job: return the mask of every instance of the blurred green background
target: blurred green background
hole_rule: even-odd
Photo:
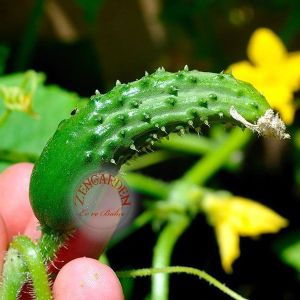
[[[45,124],[40,135],[32,136],[32,127],[20,130],[22,123],[15,131],[5,132],[6,137],[2,139],[0,130],[0,151],[9,147],[38,155],[46,141],[54,131],[60,119],[69,114],[79,97],[84,98],[91,96],[97,88],[102,92],[109,90],[118,78],[122,82],[132,81],[144,75],[145,69],[151,72],[163,65],[168,71],[177,71],[187,64],[192,69],[217,72],[224,70],[232,63],[245,59],[248,40],[254,30],[260,27],[268,27],[280,36],[290,51],[300,50],[300,0],[248,1],[226,0],[30,0],[0,0],[0,71],[3,75],[32,69],[45,74],[47,84],[56,84],[71,94],[55,86],[40,89],[37,104],[40,115],[53,115]],[[294,124],[288,129],[296,138],[291,142],[277,142],[254,139],[248,146],[238,167],[221,170],[209,183],[211,187],[227,189],[236,194],[254,199],[274,209],[290,221],[290,226],[277,235],[266,236],[256,241],[242,238],[241,245],[242,258],[235,263],[233,275],[226,275],[221,268],[213,229],[207,225],[204,217],[198,217],[180,240],[174,252],[173,261],[180,265],[191,265],[205,270],[235,290],[247,295],[252,299],[280,299],[287,300],[300,299],[300,189],[300,146],[298,130],[300,122],[297,112]],[[156,236],[149,225],[122,242],[108,253],[113,269],[138,268],[150,266],[152,250]],[[206,283],[188,276],[175,275],[171,277],[170,299],[228,299]],[[196,159],[182,155],[175,161],[169,161],[147,168],[143,172],[168,180],[176,179]],[[149,293],[150,279],[127,280],[124,286],[128,299],[144,299]],[[2,77],[0,84],[15,80],[10,77]],[[51,91],[48,106],[41,102],[48,96]],[[11,123],[16,125],[18,117],[12,116]],[[287,253],[288,245],[294,245],[291,254]],[[3,167],[9,164],[8,160],[3,163]]]

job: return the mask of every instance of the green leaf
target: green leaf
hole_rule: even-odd
[[[39,116],[39,118],[34,118],[22,112],[16,111],[12,111],[7,120],[0,128],[0,150],[6,150],[22,154],[23,153],[27,153],[29,157],[38,157],[50,137],[52,136],[61,120],[69,117],[73,108],[81,105],[79,96],[74,93],[69,92],[55,85],[46,86],[41,82],[45,75],[39,74],[41,79],[33,99],[33,109]],[[0,85],[6,85],[8,86],[19,85],[22,81],[24,77],[24,73],[5,76],[0,78]],[[11,158],[9,162],[0,157],[0,170],[12,163]],[[4,105],[0,101],[0,116],[4,110]]]

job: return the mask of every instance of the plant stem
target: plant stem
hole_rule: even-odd
[[[176,273],[178,274],[182,273],[197,276],[201,279],[206,280],[209,284],[214,286],[226,294],[234,299],[239,300],[248,300],[241,296],[232,290],[210,275],[204,271],[195,268],[182,266],[168,266],[170,267],[158,268],[148,268],[135,270],[119,271],[116,272],[118,277],[131,277],[135,278],[136,277],[153,276],[153,274],[157,274],[161,273],[168,274]]]
[[[5,257],[5,261],[3,270],[2,279],[0,290],[0,300],[13,300],[17,299],[17,296],[21,290],[23,283],[26,281],[27,277],[26,273],[28,270],[25,263],[22,258],[19,254],[17,250],[13,248],[9,248],[9,249]]]
[[[154,179],[150,177],[141,174],[133,173],[125,173],[125,177],[124,175],[125,180],[129,185],[132,188],[139,192],[141,192],[161,199],[165,199],[168,196],[170,188],[167,184],[162,181]]]
[[[148,211],[145,211],[137,217],[130,226],[121,231],[111,240],[106,248],[108,250],[112,248],[124,239],[133,233],[137,230],[144,226],[152,220],[153,216],[152,212]]]
[[[38,248],[28,237],[24,236],[17,236],[11,244],[11,247],[16,249],[22,256],[25,262],[31,277],[34,289],[35,295],[35,299],[40,300],[52,300],[51,291],[49,285],[47,273],[44,265],[42,256]]]
[[[38,245],[35,245],[27,236],[19,236],[14,239],[8,251],[4,266],[3,278],[3,282],[0,294],[0,300],[15,300],[25,282],[31,277],[33,282],[36,300],[45,300],[52,299],[47,276],[45,264],[52,260],[55,254],[58,249],[69,236],[65,233],[61,234],[46,227],[42,227],[42,236]]]
[[[126,164],[122,166],[122,171],[132,171],[148,167],[174,157],[175,156],[169,153],[170,152],[162,151],[155,151],[155,152],[142,155],[136,158],[136,159],[132,161],[131,160],[129,165],[126,165]]]
[[[160,148],[191,154],[200,155],[207,153],[213,150],[216,144],[209,139],[203,136],[198,136],[190,134],[181,137],[176,134],[171,134],[169,140],[162,140],[161,143],[157,144]]]
[[[249,140],[252,135],[250,131],[248,130],[243,131],[239,128],[234,128],[231,132],[226,140],[222,143],[213,151],[209,153],[198,161],[191,169],[187,171],[185,175],[182,177],[185,181],[196,184],[202,185],[219,169],[224,165],[226,161],[229,157],[232,152],[239,149],[245,145]]]
[[[190,223],[190,219],[185,216],[178,216],[176,219],[169,221],[160,234],[154,249],[153,259],[152,264],[153,268],[169,267],[170,262],[173,249],[178,239],[181,235],[186,229]],[[167,300],[169,291],[169,278],[168,274],[159,274],[152,277],[151,295],[153,300]]]
[[[39,242],[37,246],[38,246],[40,252],[43,258],[44,262],[48,263],[50,261],[54,258],[57,251],[65,242],[71,234],[72,233],[60,233],[54,230],[44,226],[43,228],[42,226],[42,235]]]

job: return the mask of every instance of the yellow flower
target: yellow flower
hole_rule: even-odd
[[[277,35],[269,29],[265,28],[258,28],[252,35],[249,42],[247,51],[250,62],[246,61],[241,61],[231,65],[229,69],[236,78],[249,82],[266,97],[271,107],[275,109],[280,113],[283,120],[289,125],[293,122],[295,110],[296,109],[293,103],[293,93],[300,89],[300,51],[289,53],[280,39]]]
[[[214,227],[218,244],[223,269],[228,273],[232,272],[232,263],[240,256],[239,241],[240,236],[256,237],[264,233],[276,233],[282,228],[288,226],[288,221],[270,209],[258,203],[251,200],[226,194],[222,195],[212,194],[204,199],[203,209],[208,218],[209,223]]]

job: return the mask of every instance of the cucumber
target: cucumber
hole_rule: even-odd
[[[157,140],[173,132],[182,132],[187,128],[196,128],[216,122],[230,123],[251,128],[261,134],[276,135],[282,138],[286,137],[284,124],[273,112],[264,97],[248,83],[236,79],[230,74],[219,74],[195,71],[189,71],[185,69],[175,73],[166,72],[162,67],[151,75],[147,74],[139,80],[126,84],[121,84],[118,80],[115,87],[107,93],[102,95],[97,91],[85,107],[73,110],[70,118],[62,121],[59,125],[54,135],[48,142],[34,167],[30,184],[30,198],[32,207],[41,224],[59,231],[66,231],[77,227],[72,211],[74,190],[82,178],[91,173],[114,165],[116,172],[120,166],[134,155],[149,147]]]

